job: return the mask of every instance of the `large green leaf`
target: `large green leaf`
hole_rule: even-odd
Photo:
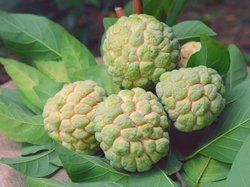
[[[42,177],[47,176],[53,173],[60,168],[56,166],[49,163],[49,160],[52,159],[57,156],[53,148],[52,150],[46,151],[35,155],[23,157],[22,156],[14,158],[2,158],[1,157],[0,162],[8,165],[14,168],[24,174],[29,176],[38,177]]]
[[[32,155],[42,151],[45,151],[53,149],[54,145],[54,144],[52,141],[51,143],[44,145],[35,145],[27,143],[22,143],[21,154],[23,156]]]
[[[243,54],[236,45],[232,44],[228,46],[228,48],[230,55],[230,67],[228,72],[226,76],[226,87],[228,91],[229,91],[237,85],[246,79],[248,74],[246,60]]]
[[[24,57],[28,57],[35,60],[50,60],[61,59],[60,46],[60,42],[64,33],[64,29],[60,26],[54,23],[48,19],[44,17],[28,14],[13,14],[0,11],[0,25],[2,25],[0,28],[0,36],[5,42],[7,47],[13,51],[14,53]]]
[[[189,67],[193,67],[201,65],[215,69],[219,74],[224,75],[228,72],[230,65],[230,56],[227,48],[225,47],[217,41],[205,35],[201,35],[201,43],[202,47],[201,50],[196,53],[189,58],[187,65]]]
[[[36,93],[39,97],[41,101],[42,105],[45,105],[46,102],[49,98],[53,96],[62,88],[64,84],[62,83],[55,82],[51,83],[46,83],[40,84],[34,87],[34,89]]]
[[[57,181],[52,179],[36,178],[27,176],[26,178],[25,176],[25,184],[30,187],[66,187],[122,187],[122,185],[116,183],[108,182],[93,182],[79,183],[65,182],[61,181]]]
[[[91,80],[95,81],[101,86],[109,93],[114,93],[118,90],[118,86],[116,86],[112,80],[112,78],[108,73],[107,68],[106,66],[102,64],[99,64],[95,66],[89,68],[84,74],[80,72],[76,73],[75,74],[75,78],[76,76],[77,80]]]
[[[197,155],[192,159],[186,162],[183,166],[183,170],[182,174],[184,179],[186,179],[188,183],[192,186],[197,186],[201,184],[202,183],[209,183],[222,180],[226,178],[230,170],[230,165],[215,160],[201,155]]]
[[[63,61],[34,61],[33,63],[36,68],[44,74],[48,76],[48,77],[57,82],[69,82],[69,79],[66,67]]]
[[[248,137],[243,144],[235,159],[233,163],[232,168],[228,176],[228,178],[226,182],[226,186],[229,187],[239,186],[242,187],[246,187],[250,186],[250,177],[249,179],[250,173],[250,136],[248,136]]]
[[[42,118],[40,115],[35,115],[25,112],[22,108],[12,104],[10,102],[6,103],[4,102],[0,99],[0,132],[6,136],[10,139],[19,142],[26,142],[34,144],[42,145],[50,142],[51,140],[48,135],[44,128]]]
[[[127,187],[153,187],[173,187],[177,186],[166,174],[162,169],[158,168],[154,168],[153,170],[147,172],[134,174],[131,174],[130,177],[125,177],[117,181]]]
[[[107,181],[114,182],[124,177],[129,176],[128,174],[121,172],[117,171],[110,166],[107,162],[98,157],[81,154],[71,151],[64,147],[60,145],[56,145],[56,150],[60,159],[62,162],[68,174],[73,182],[98,182]]]
[[[34,87],[40,84],[46,84],[53,83],[53,81],[43,74],[34,68],[25,64],[19,62],[14,60],[2,58],[0,58],[0,63],[2,63],[9,76],[10,76],[15,83],[17,87],[20,91],[21,97],[22,97],[24,102],[30,109],[36,113],[41,113],[41,112],[43,108],[43,103],[39,96],[35,93]]]
[[[133,186],[142,187],[149,187],[153,186],[157,187],[168,186],[175,186],[175,183],[167,176],[163,170],[159,168],[155,168],[148,172],[145,172],[141,174],[130,174],[119,171],[116,170],[109,165],[106,159],[98,157],[81,154],[71,151],[60,145],[56,145],[56,150],[68,174],[73,182],[115,182],[123,184],[127,187],[135,187]]]
[[[81,72],[83,75],[85,72],[90,67],[96,65],[96,62],[94,57],[86,47],[80,43],[77,39],[70,35],[64,35],[66,36],[62,38],[61,46],[62,44],[62,58],[66,65],[66,67],[68,71],[68,75],[71,81],[77,81],[76,77],[75,79],[75,73],[77,72]]]
[[[227,102],[229,103],[226,107],[222,113],[214,126],[210,130],[206,132],[206,136],[203,139],[199,144],[196,149],[189,157],[189,158],[199,153],[218,160],[228,163],[232,163],[236,155],[243,143],[250,133],[250,101],[249,97],[250,91],[250,80],[248,79],[233,89],[227,97]]]
[[[204,34],[208,36],[213,36],[217,34],[210,28],[206,25],[200,21],[195,20],[191,20],[189,21],[184,21],[177,24],[172,27],[175,34],[179,41],[182,43],[189,41],[194,40],[200,37],[200,35]]]

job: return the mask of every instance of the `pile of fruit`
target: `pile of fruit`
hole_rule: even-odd
[[[86,185],[102,185],[148,186],[152,185],[152,181],[158,181],[160,186],[190,185],[211,184],[219,185],[222,180],[224,184],[233,183],[231,179],[226,180],[230,165],[247,136],[249,129],[247,125],[250,117],[247,112],[249,108],[241,109],[234,109],[243,103],[248,94],[247,90],[243,93],[241,87],[245,87],[247,74],[246,66],[239,51],[235,46],[225,47],[207,35],[214,35],[213,31],[204,25],[198,24],[201,28],[196,28],[199,34],[191,37],[190,33],[185,35],[186,25],[192,26],[195,22],[177,25],[172,28],[150,15],[142,14],[142,6],[138,1],[134,1],[134,14],[127,17],[121,8],[116,9],[118,18],[107,29],[104,36],[102,47],[104,65],[93,64],[93,58],[87,49],[70,35],[63,36],[67,32],[57,25],[51,26],[57,33],[55,40],[60,42],[58,48],[49,43],[51,51],[39,50],[40,45],[46,44],[47,40],[32,46],[32,42],[18,45],[16,40],[33,41],[35,36],[18,37],[23,28],[12,35],[8,35],[5,30],[0,30],[0,35],[8,47],[21,56],[31,58],[33,67],[8,59],[0,58],[1,62],[10,76],[16,84],[18,92],[3,89],[0,99],[1,103],[0,110],[3,114],[6,107],[5,116],[12,116],[13,121],[7,117],[0,118],[1,126],[0,131],[10,138],[19,142],[27,142],[23,146],[23,155],[15,160],[23,162],[39,158],[44,153],[48,154],[48,162],[44,161],[47,165],[49,172],[38,167],[36,174],[33,164],[19,165],[13,160],[5,158],[0,161],[9,165],[29,176],[42,177],[52,173],[61,167],[65,167],[72,182],[87,182]],[[217,171],[205,171],[210,167],[217,168],[221,173],[215,175],[213,179],[208,180],[210,174]],[[1,13],[1,18],[6,20],[17,19],[14,14]],[[29,183],[34,185],[39,183],[37,178],[28,178]],[[228,139],[234,141],[238,150],[231,146]],[[40,17],[35,17],[38,23],[45,20]],[[233,54],[237,53],[237,67]],[[236,118],[228,119],[235,114],[238,118],[238,124]],[[229,156],[231,148],[234,152],[234,156]],[[198,170],[198,179],[193,175]],[[25,23],[26,17],[19,16]],[[38,126],[40,119],[44,125]],[[239,126],[243,129],[234,132]],[[54,182],[42,181],[46,183],[57,184]],[[234,75],[235,70],[242,73]],[[198,167],[205,167],[201,172]],[[32,124],[31,127],[20,127]],[[240,139],[236,141],[238,132]],[[217,150],[225,150],[225,154]],[[202,166],[204,160],[208,163]],[[213,142],[218,143],[212,147]],[[218,142],[222,136],[224,139]],[[243,128],[247,129],[244,133]]]

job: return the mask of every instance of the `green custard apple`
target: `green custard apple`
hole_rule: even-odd
[[[201,48],[201,43],[199,42],[193,41],[189,41],[191,42],[188,42],[181,46],[180,58],[181,56],[179,63],[178,61],[179,67],[186,67],[187,65],[187,63],[189,59],[194,53],[198,52]]]
[[[130,89],[134,87],[141,87],[145,89],[152,88],[159,80],[160,75],[165,72],[175,69],[179,60],[180,46],[177,39],[174,35],[173,30],[164,23],[158,21],[158,20],[151,16],[143,14],[135,14],[128,17],[124,16],[122,17],[113,25],[107,30],[103,46],[104,62],[113,78],[114,82],[126,89]]]
[[[131,90],[122,90],[116,96],[115,94],[111,95],[100,104],[98,106],[96,110],[94,122],[95,123],[96,139],[100,142],[100,146],[112,166],[132,172],[140,172],[149,170],[153,164],[157,162],[167,154],[169,147],[168,124],[168,119],[163,107],[156,96],[150,92],[147,92],[141,88],[134,88]]]
[[[213,69],[202,66],[191,68],[181,68],[178,70],[174,70],[170,72],[167,72],[161,75],[160,80],[156,87],[156,91],[158,96],[159,97],[175,127],[179,130],[185,132],[189,132],[199,130],[212,124],[212,123],[221,112],[225,106],[225,100],[222,95],[225,89],[221,76]]]
[[[106,92],[103,88],[99,86],[93,81],[88,80],[86,81],[81,81],[68,84],[63,87],[56,95],[49,99],[45,105],[43,113],[44,122],[45,128],[53,139],[69,149],[86,154],[92,154],[96,153],[99,149],[99,142],[95,138],[94,133],[91,126],[91,121],[93,113],[98,103],[102,102],[106,96]]]

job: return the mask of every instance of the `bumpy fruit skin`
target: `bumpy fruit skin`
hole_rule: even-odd
[[[157,162],[167,154],[169,146],[169,138],[167,130],[168,126],[168,119],[163,107],[155,95],[140,88],[135,88],[131,90],[123,90],[118,93],[118,95],[111,95],[97,107],[94,121],[95,123],[96,139],[100,142],[100,146],[104,152],[107,159],[110,160],[111,165],[118,168],[122,168],[128,171],[133,172],[137,171],[140,172],[148,170],[152,167],[152,164]]]
[[[102,102],[105,98],[106,94],[105,90],[97,85],[94,81],[82,81],[71,83],[66,85],[53,97],[49,99],[45,105],[43,113],[44,123],[45,127],[52,138],[66,147],[72,150],[86,154],[92,154],[96,153],[99,149],[99,142],[95,138],[92,126],[91,119],[94,111],[98,103]]]
[[[179,67],[186,67],[187,65],[187,63],[189,59],[194,53],[198,52],[201,48],[201,44],[200,42],[190,41],[192,42],[188,42],[181,46],[181,52],[180,54],[181,58],[179,62],[178,61]]]
[[[175,69],[179,60],[180,47],[178,41],[175,37],[172,29],[165,24],[148,15],[138,14],[127,17],[122,17],[112,26],[106,31],[106,38],[104,41],[103,50],[104,54],[103,58],[105,63],[108,67],[109,72],[113,76],[113,80],[119,85],[127,89],[130,89],[134,87],[141,87],[147,89],[155,85],[159,80],[160,75],[166,71],[169,71]]]
[[[180,131],[189,132],[201,129],[205,127],[210,125],[220,113],[223,109],[225,105],[225,100],[222,95],[225,89],[222,79],[218,73],[215,70],[202,66],[191,68],[183,68],[169,72],[164,73],[160,78],[160,82],[157,84],[156,89],[157,94],[165,108],[167,112],[175,127]]]

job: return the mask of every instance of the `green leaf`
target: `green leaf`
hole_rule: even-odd
[[[39,97],[42,104],[44,106],[46,102],[49,98],[53,96],[63,87],[64,83],[57,83],[53,82],[55,83],[43,83],[34,87],[34,89],[36,93]]]
[[[150,187],[154,185],[155,187],[168,186],[175,186],[174,182],[166,175],[164,171],[159,168],[155,168],[149,172],[145,172],[141,174],[136,174],[130,175],[124,172],[118,171],[113,168],[108,164],[107,160],[99,157],[91,156],[78,153],[71,151],[64,147],[58,144],[56,147],[56,150],[69,176],[73,182],[115,182],[120,183],[128,187],[135,187],[133,186],[142,187]]]
[[[197,156],[190,160],[186,162],[183,166],[183,171],[181,174],[185,177],[190,184],[191,181],[192,186],[197,186],[202,183],[209,183],[222,180],[226,178],[230,170],[230,165],[215,160],[201,155],[197,155]]]
[[[226,185],[226,180],[220,180],[222,181],[218,181],[209,183],[202,183],[198,186],[201,187],[226,187],[225,183]]]
[[[169,26],[173,26],[176,22],[176,21],[180,15],[182,11],[187,3],[187,0],[174,0],[171,6],[168,11],[167,22],[167,23]],[[153,1],[156,2],[158,1]]]
[[[38,115],[34,115],[26,112],[21,109],[21,108],[10,103],[6,104],[0,100],[0,132],[10,139],[19,142],[26,142],[34,144],[42,145],[50,142],[51,140],[48,135],[44,128],[42,118],[42,116]]]
[[[166,167],[165,171],[167,175],[171,175],[177,172],[181,169],[182,165],[183,164],[179,161],[177,159],[174,154],[170,151],[167,157]]]
[[[196,53],[189,58],[187,65],[189,67],[195,67],[201,65],[207,66],[207,67],[215,69],[219,74],[224,75],[228,72],[230,65],[230,56],[227,48],[225,47],[217,41],[207,36],[203,35],[201,35],[201,43],[202,47],[201,50]]]
[[[56,166],[49,163],[49,160],[52,159],[57,156],[54,150],[52,149],[53,150],[46,151],[35,155],[23,157],[21,156],[14,158],[1,158],[0,161],[1,163],[6,164],[12,167],[18,171],[26,175],[36,177],[42,177],[47,176],[53,173],[59,169],[60,168]]]
[[[71,81],[77,81],[76,77],[75,79],[75,74],[76,72],[80,72],[83,74],[86,72],[89,67],[97,65],[94,57],[86,47],[77,40],[77,39],[70,35],[65,35],[64,39],[63,37],[62,40],[62,58],[65,63],[66,67],[68,71],[68,75]]]
[[[69,79],[66,67],[63,61],[34,61],[33,63],[36,68],[41,72],[46,75],[50,78],[56,82],[69,82]]]
[[[47,151],[53,149],[54,145],[54,143],[50,143],[45,145],[35,145],[27,143],[22,143],[21,155],[23,156],[32,155],[42,151]]]
[[[117,86],[113,83],[112,78],[109,74],[106,66],[102,64],[98,64],[98,65],[92,67],[88,69],[89,70],[84,73],[80,72],[75,73],[75,78],[76,76],[77,80],[91,80],[95,81],[101,86],[109,93],[114,93],[118,90]]]
[[[50,163],[59,167],[63,167],[63,165],[60,159],[58,158],[60,157],[55,157],[55,158],[50,160]]]
[[[25,182],[27,186],[31,187],[35,186],[33,187],[122,187],[122,185],[116,183],[110,182],[95,182],[79,183],[75,183],[67,182],[52,180],[53,179],[36,178],[27,176],[26,178],[25,176]]]
[[[10,103],[19,107],[26,112],[32,114],[32,113],[26,106],[22,100],[17,90],[18,89],[11,89],[3,88],[4,87],[0,88],[0,97],[1,101],[7,104]]]
[[[28,57],[34,60],[56,60],[61,59],[60,48],[60,42],[64,33],[64,29],[60,26],[54,23],[48,19],[44,17],[28,14],[16,14],[8,13],[0,11],[0,24],[5,26],[0,27],[0,37],[4,40],[7,47],[13,51],[13,53],[17,54],[23,57]]]
[[[231,61],[229,70],[226,76],[226,87],[228,91],[229,91],[237,85],[246,79],[248,74],[246,60],[243,54],[236,45],[232,44],[228,46],[228,48],[230,56],[230,61]]]
[[[206,25],[200,21],[195,20],[191,20],[189,21],[184,21],[177,24],[172,27],[175,34],[178,39],[181,43],[185,43],[185,42],[194,40],[201,37],[199,36],[203,34],[204,34],[208,36],[213,36],[217,34],[210,28]]]
[[[14,60],[2,58],[0,56],[0,63],[2,63],[9,76],[10,76],[15,83],[17,87],[20,91],[21,92],[20,94],[24,102],[33,112],[37,113],[41,113],[41,112],[43,108],[43,103],[39,96],[35,93],[34,87],[40,84],[48,84],[53,82],[53,81],[34,68],[25,64],[19,62]]]
[[[115,24],[118,19],[119,18],[111,17],[104,17],[103,21],[103,25],[106,32],[107,30],[110,26],[111,26]]]
[[[250,101],[249,97],[250,89],[250,78],[245,81],[237,86],[231,91],[227,97],[228,104],[220,116],[216,123],[210,130],[206,132],[206,135],[198,145],[195,151],[190,155],[185,158],[190,158],[199,153],[220,161],[228,163],[232,163],[236,155],[243,143],[250,133]],[[185,155],[185,153],[182,154]]]
[[[154,169],[147,172],[131,174],[131,176],[129,177],[123,178],[119,181],[117,181],[127,187],[153,187],[173,187],[177,185],[166,175],[164,171],[159,168],[154,168]]]
[[[250,173],[250,136],[248,136],[239,151],[234,161],[230,172],[228,176],[228,178],[226,182],[226,186],[231,187],[236,186],[245,187],[250,186],[250,177],[249,179]]]
[[[64,147],[58,144],[57,146],[56,144],[56,151],[67,172],[69,176],[73,182],[101,182],[106,181],[115,182],[120,179],[129,175],[125,173],[117,171],[110,166],[109,164],[99,157],[91,156],[78,153],[71,151]]]
[[[157,19],[163,22],[166,22],[167,13],[169,8],[169,4],[173,1],[171,0],[156,0],[158,1],[152,0],[144,0],[143,3],[143,10],[145,14],[151,15],[155,17]],[[125,9],[126,15],[130,15],[133,14],[132,9],[132,1],[130,1],[125,7]]]

